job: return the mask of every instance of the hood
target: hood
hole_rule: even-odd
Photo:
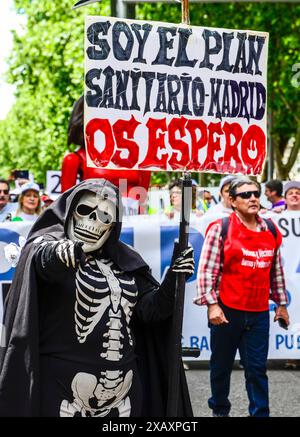
[[[56,239],[68,238],[67,231],[68,222],[73,214],[76,205],[80,197],[86,192],[90,192],[95,193],[101,196],[106,196],[116,206],[116,220],[115,225],[108,239],[103,246],[104,253],[118,265],[123,271],[131,271],[136,270],[142,267],[148,267],[146,263],[134,249],[119,240],[122,226],[122,203],[118,188],[114,185],[105,179],[88,179],[73,187],[66,191],[41,214],[32,227],[27,239],[27,244],[31,243],[35,238],[48,234],[52,236]],[[92,252],[96,256],[99,254]]]

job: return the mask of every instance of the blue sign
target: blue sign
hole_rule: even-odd
[[[175,240],[178,240],[178,236],[179,230],[178,226],[161,226],[160,231],[161,239],[160,237],[161,261],[161,278],[163,278],[166,272],[170,265],[173,252],[174,244]],[[196,280],[197,272],[197,268],[204,240],[202,234],[194,228],[190,228],[189,241],[194,250],[195,268],[195,274],[187,281],[190,282]]]
[[[6,228],[1,228],[0,231],[0,242],[4,242],[5,244],[14,243],[18,245],[19,245],[19,239],[20,235],[16,232],[10,230]],[[9,270],[5,272],[0,273],[0,281],[11,281],[13,277],[15,270],[16,269],[9,266]]]
[[[129,245],[133,247],[134,245],[134,232],[132,227],[128,227],[123,229],[120,236],[120,240],[124,243]]]

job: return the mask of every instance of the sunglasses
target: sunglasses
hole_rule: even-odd
[[[3,189],[5,190],[0,189],[0,193],[3,192],[6,196],[9,192],[9,190],[7,189]]]
[[[247,191],[239,193],[236,193],[235,195],[236,197],[239,196],[243,199],[250,199],[253,194],[257,200],[260,196],[260,192],[257,190],[254,191]]]

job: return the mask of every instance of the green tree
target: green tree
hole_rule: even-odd
[[[83,92],[84,64],[84,14],[95,14],[95,7],[72,10],[72,0],[15,0],[15,5],[19,14],[24,14],[27,18],[27,24],[21,37],[14,33],[14,40],[13,49],[9,61],[8,81],[16,85],[16,102],[6,119],[0,123],[1,144],[0,161],[2,172],[8,174],[12,168],[27,168],[31,170],[38,181],[44,181],[45,173],[48,169],[60,169],[62,158],[67,148],[67,133],[68,123],[73,104]],[[109,16],[110,4],[107,0],[97,5],[97,13]]]

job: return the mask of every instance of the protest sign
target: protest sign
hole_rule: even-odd
[[[261,32],[206,28],[193,26],[92,16],[87,16],[86,20],[85,43],[85,137],[88,161],[88,166],[112,169],[136,169],[158,171],[199,171],[223,173],[236,173],[253,175],[262,173],[266,153],[266,91],[268,34]]]

